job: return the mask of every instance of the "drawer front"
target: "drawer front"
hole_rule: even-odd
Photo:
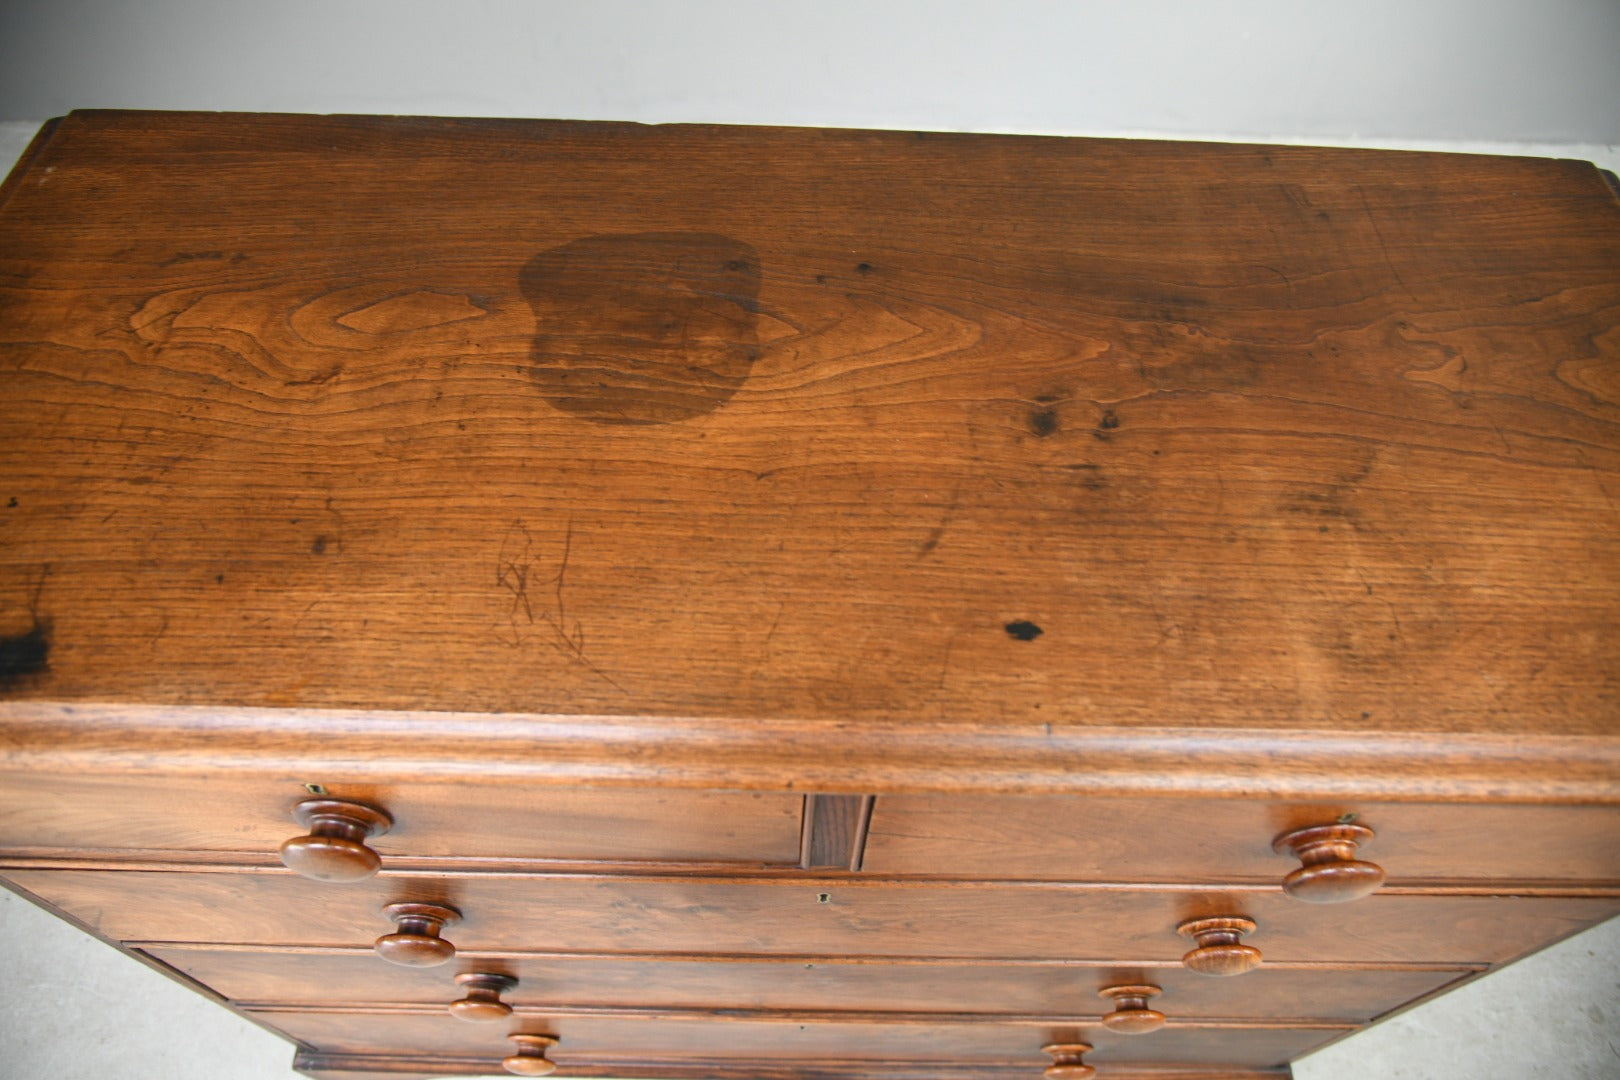
[[[330,797],[380,806],[394,818],[389,831],[366,842],[382,856],[620,860],[717,861],[794,865],[798,863],[803,796],[786,794],[664,791],[435,784],[388,785],[328,784]],[[217,852],[258,852],[272,858],[282,842],[307,831],[291,816],[294,806],[312,796],[300,782],[269,780],[142,777],[138,779],[7,774],[0,776],[0,848],[130,849]]]
[[[1174,930],[1187,918],[1241,913],[1259,924],[1249,942],[1276,961],[1490,963],[1508,960],[1620,911],[1620,899],[1603,897],[1415,896],[1384,894],[1329,908],[1296,902],[1273,890],[1137,890],[1045,885],[913,885],[851,879],[729,879],[475,874],[455,877],[381,876],[347,886],[318,885],[281,870],[254,874],[115,871],[21,871],[6,872],[17,884],[117,940],[356,946],[392,930],[379,910],[394,901],[450,903],[465,917],[445,935],[468,950],[640,951],[832,956],[928,956],[995,959],[1177,960],[1189,946]]]
[[[715,1018],[704,1022],[643,1019],[560,1018],[520,1015],[508,1024],[469,1024],[438,1013],[255,1011],[254,1017],[320,1052],[388,1054],[398,1053],[487,1056],[493,1061],[508,1053],[507,1030],[552,1034],[561,1040],[548,1054],[565,1071],[571,1063],[612,1060],[809,1061],[828,1063],[875,1061],[1000,1064],[1027,1061],[1033,1077],[1049,1062],[1041,1046],[1081,1034],[1074,1029],[1037,1024],[962,1024],[806,1023]],[[1084,1039],[1096,1048],[1086,1059],[1093,1063],[1124,1062],[1265,1067],[1279,1065],[1344,1032],[1342,1027],[1266,1028],[1167,1027],[1146,1036],[1120,1036],[1103,1029],[1084,1029]]]
[[[871,816],[863,866],[868,872],[1065,880],[1274,882],[1301,864],[1272,850],[1272,839],[1290,830],[1334,822],[1349,814],[1376,834],[1356,855],[1384,867],[1390,881],[1484,880],[1497,881],[1620,881],[1620,807],[1273,803],[1239,800],[893,795],[877,799]]]
[[[516,977],[519,983],[501,997],[517,1007],[709,1009],[826,1010],[1097,1017],[1107,1007],[1096,993],[1105,986],[1147,982],[1163,989],[1153,1006],[1176,1018],[1262,1018],[1286,1016],[1362,1023],[1468,974],[1466,969],[1386,970],[1261,968],[1239,980],[1210,979],[1173,964],[1134,967],[936,963],[841,963],[835,960],[675,960],[564,956],[462,955],[445,967],[412,969],[382,963],[370,950],[325,953],[164,947],[147,949],[148,954],[242,1005],[382,1004],[444,1005],[462,995],[452,980],[457,972],[495,972]]]

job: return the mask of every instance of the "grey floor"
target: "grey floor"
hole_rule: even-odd
[[[289,1080],[292,1046],[8,893],[0,893],[0,1080],[75,1080],[100,1074],[126,1080]],[[1620,1080],[1620,919],[1616,919],[1332,1045],[1293,1065],[1297,1080],[1470,1080],[1510,1076],[1519,1080]],[[38,127],[35,123],[0,123],[0,170],[7,170]],[[1614,147],[1582,154],[1611,169],[1620,166]],[[1552,147],[1548,156],[1576,156],[1564,148]]]

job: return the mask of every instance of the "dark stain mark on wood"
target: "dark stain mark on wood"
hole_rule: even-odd
[[[50,647],[50,622],[34,616],[29,630],[21,634],[0,637],[0,690],[10,690],[25,680],[47,672]]]
[[[856,265],[856,271],[863,276],[872,273],[875,268],[869,263],[864,261]]]
[[[1033,641],[1044,632],[1041,627],[1027,620],[1017,620],[1006,624],[1004,628],[1008,635],[1020,641]]]
[[[328,539],[324,536],[318,536],[311,545],[311,554],[320,555],[326,552],[328,544]]]
[[[1034,411],[1029,414],[1028,425],[1032,433],[1039,437],[1044,438],[1056,433],[1060,427],[1058,415],[1055,409],[1050,408]]]
[[[1114,431],[1120,426],[1120,422],[1113,408],[1105,409],[1092,433],[1093,437],[1101,441],[1107,441],[1111,439]]]
[[[726,236],[704,233],[643,233],[591,236],[539,253],[522,269],[519,285],[537,320],[529,374],[551,405],[583,419],[610,424],[655,424],[687,420],[713,411],[732,397],[748,377],[760,352],[756,321],[761,274],[758,255],[751,246]]]
[[[7,508],[16,508],[20,505],[17,497],[13,496],[8,499]]]

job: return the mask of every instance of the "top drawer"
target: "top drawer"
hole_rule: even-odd
[[[1383,866],[1391,881],[1620,881],[1620,808],[1605,806],[1516,806],[1345,802],[1332,804],[1220,799],[896,795],[877,798],[870,822],[863,867],[877,874],[949,874],[953,876],[1133,882],[1275,882],[1300,862],[1273,850],[1273,839],[1292,830],[1350,819],[1374,832],[1355,857]]]
[[[414,783],[407,785],[357,784],[330,787],[328,796],[384,808],[394,820],[391,829],[365,842],[382,855],[438,858],[640,860],[797,864],[803,797],[797,794],[701,792]],[[0,783],[0,849],[142,850],[274,854],[282,842],[306,831],[291,814],[296,804],[313,796],[302,785],[277,779],[127,778],[9,774]]]

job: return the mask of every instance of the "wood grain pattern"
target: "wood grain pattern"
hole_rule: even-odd
[[[805,797],[804,818],[800,863],[801,868],[831,868],[856,871],[862,869],[865,842],[874,801],[872,796],[826,795],[811,794]]]
[[[1614,735],[1620,616],[1619,408],[1620,209],[1597,171],[1582,163],[1309,149],[947,135],[439,120],[78,113],[63,120],[14,183],[0,217],[0,494],[2,635],[39,645],[6,671],[6,695],[31,700],[637,716],[1133,725]]]
[[[951,875],[1014,878],[1177,880],[1278,882],[1299,863],[1273,851],[1273,838],[1294,829],[1333,822],[1348,814],[1377,833],[1360,854],[1384,867],[1392,884],[1426,881],[1620,881],[1620,808],[1609,806],[1487,806],[1440,803],[1387,804],[1346,799],[1326,802],[1269,802],[1240,800],[941,796],[895,794],[877,801],[869,832],[866,869],[874,874],[929,874],[948,866]]]
[[[704,1061],[719,1058],[742,1064],[755,1060],[821,1061],[822,1068],[842,1076],[836,1065],[904,1061],[1003,1063],[1029,1056],[1038,1069],[1045,1064],[1039,1049],[1065,1028],[1011,1025],[936,1026],[730,1021],[717,1030],[713,1022],[665,1021],[659,1023],[579,1017],[523,1021],[525,1026],[559,1035],[562,1041],[547,1054],[565,1071],[574,1057],[613,1056],[652,1063],[662,1060]],[[407,1045],[419,1052],[449,1055],[504,1054],[504,1033],[495,1026],[468,1025],[448,1015],[348,1014],[280,1011],[254,1014],[309,1047],[347,1053],[389,1053]],[[1166,1028],[1151,1039],[1135,1039],[1098,1027],[1085,1033],[1097,1049],[1089,1060],[1101,1066],[1107,1062],[1263,1067],[1281,1065],[1344,1031],[1337,1027],[1214,1029]]]
[[[1169,961],[1152,967],[1119,965],[1080,969],[1055,966],[850,964],[835,959],[760,961],[643,960],[581,957],[467,956],[464,950],[456,965],[468,971],[497,970],[517,976],[519,985],[505,994],[506,1001],[533,1010],[587,1007],[790,1010],[893,1011],[971,1014],[1058,1014],[1096,1018],[1107,1005],[1097,995],[1106,986],[1143,979],[1164,988],[1157,1005],[1178,1018],[1256,1019],[1286,1017],[1365,1022],[1470,973],[1467,969],[1408,971],[1348,968],[1300,970],[1268,966],[1229,984],[1198,976]],[[455,996],[446,971],[383,970],[368,951],[321,954],[288,953],[272,947],[251,952],[168,945],[145,952],[240,1004],[312,1005],[334,1001],[440,1005]]]
[[[797,865],[801,798],[788,794],[707,792],[507,786],[496,789],[420,781],[401,785],[352,782],[343,772],[329,773],[312,759],[301,772],[303,780],[187,774],[165,776],[149,768],[114,778],[0,769],[0,848],[48,847],[273,854],[282,842],[304,832],[290,813],[314,782],[335,796],[383,807],[395,818],[393,828],[368,842],[387,861],[396,856],[509,859],[513,858],[738,862],[747,865]]]
[[[390,929],[378,911],[394,901],[444,903],[463,913],[454,938],[462,949],[499,951],[520,943],[538,948],[726,953],[919,956],[1002,959],[1178,960],[1188,948],[1174,928],[1189,917],[1247,915],[1260,925],[1251,942],[1274,961],[1492,963],[1504,961],[1620,912],[1620,897],[1413,896],[1378,894],[1336,910],[1325,926],[1321,911],[1272,891],[1224,894],[1220,890],[1158,891],[1042,885],[872,883],[856,877],[803,881],[591,876],[480,875],[462,878],[375,878],[334,889],[285,872],[260,874],[11,870],[5,876],[116,940],[356,946]]]
[[[563,785],[861,793],[869,791],[1191,795],[1342,802],[1346,799],[1620,804],[1620,737],[1591,736],[1333,732],[909,722],[903,726],[820,721],[540,716],[100,705],[0,701],[0,767],[4,772],[128,776],[161,783],[227,775],[299,785],[314,771],[354,786],[452,780],[478,786]]]
[[[450,1017],[458,971],[516,975],[514,1029],[563,1035],[554,1055],[570,1075],[784,1080],[1034,1075],[1046,1044],[1089,1042],[1105,1076],[1256,1076],[1380,1012],[1620,911],[1620,203],[1582,163],[1326,150],[920,134],[392,118],[77,113],[47,128],[0,192],[0,758],[0,861],[5,881],[306,1043],[298,1067],[334,1077],[489,1071],[509,1051],[505,1028]],[[1274,836],[1353,813],[1377,834],[1364,848],[1391,876],[1383,891],[1327,913],[1284,897]],[[386,806],[379,875],[343,886],[309,883],[273,863],[307,795]],[[362,955],[398,902],[455,908],[456,963],[413,971]],[[1190,975],[1177,925],[1238,916],[1267,963],[1236,981]],[[1104,985],[1160,985],[1166,1028],[1133,1040],[1102,1028]]]

